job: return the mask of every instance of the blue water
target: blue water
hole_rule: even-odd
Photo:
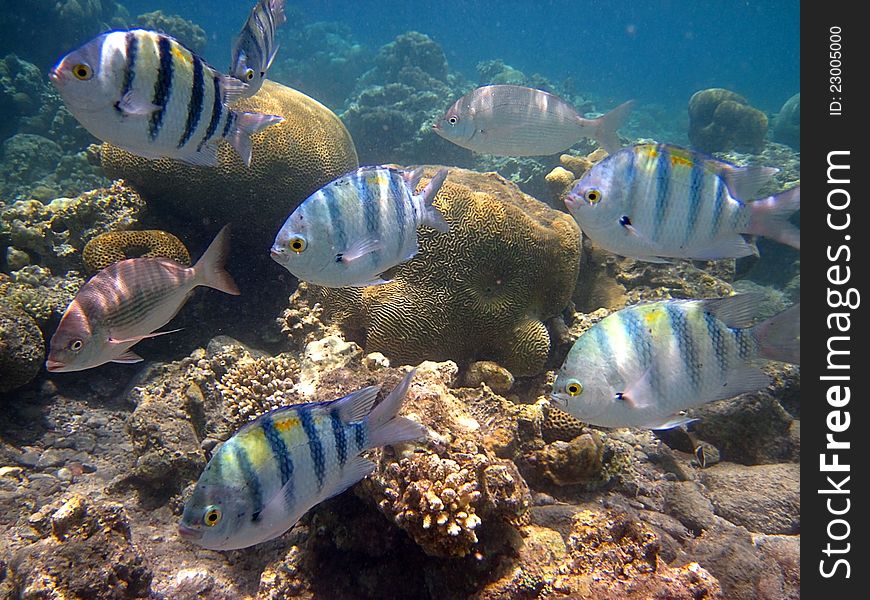
[[[309,21],[339,21],[349,24],[357,41],[376,49],[409,29],[426,33],[443,47],[450,66],[476,81],[475,65],[482,60],[498,58],[528,74],[539,73],[554,81],[573,76],[578,90],[612,102],[631,99],[683,108],[694,91],[710,87],[724,87],[744,95],[752,105],[771,113],[799,89],[800,14],[797,0],[721,1],[688,2],[673,0],[638,2],[633,0],[555,1],[507,0],[496,2],[467,1],[411,2],[399,0],[361,1],[305,0],[291,3]],[[132,0],[125,3],[133,16],[157,8],[186,17],[206,28],[210,38],[205,54],[217,67],[227,64],[231,40],[248,13],[248,2],[221,0],[206,3],[199,0]],[[290,21],[288,28],[301,25]]]

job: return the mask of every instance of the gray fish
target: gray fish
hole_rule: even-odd
[[[244,548],[278,537],[293,526],[310,508],[350,487],[373,471],[376,464],[360,455],[364,450],[422,438],[426,433],[425,427],[406,418],[397,416],[414,374],[412,369],[382,402],[373,407],[379,387],[366,387],[337,400],[288,406],[271,411],[244,426],[218,449],[199,478],[192,495],[185,505],[178,531],[181,537],[197,545],[214,550],[227,550]]]
[[[599,118],[586,120],[568,103],[557,96],[537,89],[514,85],[488,85],[476,89],[457,100],[432,127],[437,134],[458,145],[481,153],[508,156],[524,156],[549,155],[564,151],[585,137],[593,138],[611,154],[621,148],[617,132],[633,105],[633,101],[626,102]]]
[[[194,267],[186,267],[168,258],[136,258],[119,261],[101,270],[83,285],[65,312],[50,342],[50,350],[46,365],[48,371],[55,372],[77,371],[92,368],[108,362],[135,363],[143,359],[128,349],[142,340],[172,332],[153,332],[167,323],[178,313],[195,287],[200,285],[214,288],[229,294],[238,295],[239,291],[231,277],[222,267],[228,253],[228,230],[224,226]]]
[[[278,46],[275,41],[275,34],[278,27],[286,21],[285,10],[285,0],[257,0],[242,30],[237,37],[233,47],[230,75],[246,83],[248,87],[243,92],[243,97],[251,97],[259,91],[278,50]]]
[[[195,165],[214,166],[218,164],[218,142],[223,139],[230,143],[247,166],[251,163],[251,135],[284,119],[279,116],[231,110],[228,105],[241,96],[246,86],[241,81],[218,73],[202,59],[171,37],[151,31],[137,29],[104,33],[63,57],[50,73],[50,78],[70,111],[85,128],[96,137],[144,158],[168,157]]]

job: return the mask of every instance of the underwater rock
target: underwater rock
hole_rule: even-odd
[[[558,486],[581,484],[590,484],[598,481],[601,475],[604,447],[599,435],[594,431],[590,430],[567,441],[558,440],[551,443],[525,457],[525,464],[534,466],[530,468],[524,468],[523,472],[528,475],[528,471],[533,469],[554,484]],[[536,483],[533,477],[529,479],[532,484]]]
[[[22,386],[33,380],[39,372],[45,357],[44,348],[45,343],[40,329],[31,317],[22,310],[7,306],[5,300],[0,305],[0,394]]]
[[[760,152],[763,146],[768,126],[767,116],[759,110],[752,107],[745,98],[734,92],[721,88],[711,88],[696,92],[689,101],[689,138],[693,147],[699,151],[709,153],[734,149],[739,151]]]
[[[5,181],[3,191],[6,196],[5,190],[19,187],[24,183],[34,182],[53,172],[62,155],[62,150],[58,144],[42,136],[28,133],[19,133],[10,137],[3,142],[0,157],[2,161],[2,176]]]
[[[185,266],[190,266],[191,262],[190,254],[182,241],[170,233],[160,230],[128,230],[124,231],[112,231],[101,234],[91,239],[85,246],[82,252],[82,260],[87,274],[93,274],[115,262],[129,258],[140,257],[162,257],[171,259]]]
[[[14,272],[9,276],[0,272],[0,296],[3,304],[22,310],[35,320],[42,330],[46,339],[51,332],[46,330],[50,322],[58,321],[84,281],[76,272],[72,272],[63,277],[52,276],[49,270],[37,265],[29,265]]]
[[[142,14],[136,16],[133,26],[144,29],[161,32],[170,35],[196,54],[202,55],[208,39],[205,30],[197,24],[178,15],[167,14],[160,10]]]
[[[87,242],[101,233],[135,226],[145,205],[139,194],[117,181],[111,187],[88,191],[74,198],[56,198],[47,205],[35,200],[16,202],[9,206],[0,206],[0,238],[8,245],[27,252],[33,261],[52,270],[56,274],[82,270],[81,252]]]
[[[773,140],[780,143],[785,144],[797,151],[800,151],[800,93],[797,93],[788,99],[780,109],[773,121]]]
[[[479,62],[476,66],[476,70],[478,75],[478,82],[482,85],[508,84],[519,85],[526,85],[527,79],[526,75],[521,71],[509,65],[505,64],[502,59],[494,59]]]
[[[447,235],[421,228],[419,254],[391,271],[389,284],[359,288],[313,290],[328,315],[340,325],[350,339],[364,341],[366,352],[380,351],[394,364],[414,364],[424,360],[452,360],[462,364],[477,360],[494,360],[518,378],[542,372],[550,350],[550,336],[544,321],[558,315],[567,305],[575,285],[579,266],[579,230],[570,215],[552,209],[525,194],[496,174],[484,174],[452,168],[435,201],[452,229]],[[429,177],[436,168],[427,167]]]
[[[339,118],[319,102],[297,91],[267,80],[255,96],[235,102],[233,109],[251,111],[283,116],[285,120],[253,135],[253,157],[250,167],[246,167],[230,145],[222,142],[219,149],[219,167],[206,169],[165,158],[154,160],[139,157],[104,142],[101,148],[101,161],[106,173],[113,178],[123,178],[147,200],[152,209],[185,218],[217,223],[232,223],[235,236],[234,244],[256,248],[258,254],[271,245],[276,230],[298,204],[321,186],[358,165],[353,141]]]
[[[715,513],[737,525],[746,527],[749,531],[769,534],[795,534],[800,532],[800,467],[798,463],[746,466],[729,463],[721,463],[702,471],[701,480],[708,490]]]
[[[554,406],[550,406],[548,410],[545,418],[541,425],[542,438],[545,442],[550,443],[556,441],[569,441],[580,435],[586,428],[584,423],[569,413]]]
[[[665,513],[675,518],[694,535],[698,536],[715,525],[717,521],[712,503],[699,489],[697,484],[691,481],[675,481],[665,485],[663,494],[664,498],[663,508]]]
[[[514,378],[511,373],[496,363],[491,361],[479,361],[471,364],[465,372],[463,384],[468,387],[477,387],[484,383],[490,387],[495,393],[503,395],[509,391],[514,383]]]
[[[427,35],[416,31],[410,31],[399,35],[392,41],[382,47],[375,58],[375,63],[377,71],[388,80],[393,81],[399,80],[406,69],[417,68],[427,75],[441,81],[447,81],[448,69],[447,60],[442,48]]]
[[[29,518],[29,524],[37,540],[21,548],[10,561],[8,576],[18,598],[90,598],[99,599],[151,597],[152,572],[141,550],[133,541],[129,519],[122,504],[72,494],[41,508]]]
[[[299,282],[298,286],[289,299],[289,307],[283,311],[277,322],[282,334],[286,336],[292,348],[297,351],[303,351],[309,343],[323,339],[338,332],[337,326],[325,324],[322,320],[323,307],[312,298],[308,282]]]

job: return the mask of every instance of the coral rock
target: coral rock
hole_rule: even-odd
[[[232,222],[239,242],[260,248],[270,246],[276,230],[300,202],[326,183],[357,166],[357,155],[352,139],[337,116],[317,101],[295,90],[267,80],[255,96],[235,102],[234,110],[259,112],[284,116],[284,121],[253,135],[253,159],[247,168],[228,143],[220,142],[218,167],[202,168],[166,158],[152,160],[136,156],[109,144],[102,144],[101,155],[102,165],[110,177],[121,178],[143,195],[154,208],[192,218],[212,220],[219,223]]]
[[[731,91],[719,87],[698,91],[691,98],[689,104],[689,138],[693,147],[700,151],[709,153],[732,149],[756,153],[761,151],[768,128],[768,120],[765,114],[749,105],[745,98]]]
[[[543,440],[549,443],[559,440],[564,441],[570,441],[585,431],[585,424],[572,415],[552,405],[548,410],[545,418],[541,426]]]
[[[42,366],[44,358],[44,341],[40,329],[31,317],[23,310],[0,303],[0,393],[4,393],[28,383],[35,378]]]
[[[785,144],[800,152],[800,93],[797,93],[788,99],[777,114],[773,123],[773,137],[774,141]]]
[[[491,361],[479,361],[471,364],[465,374],[464,381],[464,385],[471,387],[477,387],[484,383],[498,394],[505,394],[511,389],[514,383],[514,378],[511,373],[496,363]]]
[[[768,534],[796,534],[800,532],[800,482],[799,463],[788,463],[773,465],[743,466],[731,463],[721,463],[703,471],[702,480],[708,490],[715,513],[737,525],[744,526],[751,531]]]
[[[141,14],[136,17],[135,25],[144,29],[163,32],[175,38],[195,53],[201,54],[208,40],[204,29],[198,25],[178,15],[165,14],[160,9],[152,12]]]
[[[160,230],[139,230],[135,231],[116,231],[104,233],[90,240],[85,246],[82,253],[82,259],[86,270],[89,274],[93,274],[115,262],[129,258],[140,257],[162,257],[171,259],[185,266],[189,266],[191,262],[190,254],[182,241],[170,233]]]
[[[419,229],[420,253],[390,272],[391,283],[363,288],[317,289],[327,315],[331,315],[351,338],[364,342],[366,352],[380,351],[394,364],[415,364],[423,360],[451,360],[461,363],[487,359],[496,361],[518,377],[542,372],[550,349],[550,336],[544,321],[558,315],[568,304],[577,278],[580,254],[580,232],[572,218],[526,195],[499,176],[452,168],[435,201],[452,229],[446,235],[424,228]],[[436,168],[427,166],[426,173],[430,177]]]

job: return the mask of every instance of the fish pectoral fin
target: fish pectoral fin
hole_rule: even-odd
[[[630,407],[634,409],[641,409],[650,405],[650,400],[653,396],[650,380],[652,369],[651,365],[639,378],[632,382],[622,391],[615,394],[615,400],[624,402]]]
[[[363,420],[371,411],[375,399],[380,389],[380,386],[369,386],[356,391],[341,398],[334,401],[334,408],[338,411],[338,415],[342,422],[346,424]]]
[[[371,253],[383,249],[384,245],[381,240],[374,238],[365,238],[357,241],[352,244],[343,252],[338,256],[336,262],[350,263]]]
[[[144,359],[138,355],[131,351],[128,351],[111,360],[110,362],[121,363],[127,364],[128,363],[135,363],[142,362]]]
[[[177,332],[182,330],[182,328],[172,330],[159,332],[153,332],[145,335],[139,336],[135,336],[130,338],[124,339],[117,339],[109,337],[107,341],[111,344],[120,344],[133,342],[134,343],[141,341],[141,340],[160,336]]]
[[[664,430],[686,425],[700,420],[696,418],[690,418],[685,415],[685,413],[678,413],[656,421],[648,423],[645,426],[650,429],[657,430]]]
[[[160,106],[152,103],[146,99],[136,96],[132,90],[125,94],[117,104],[117,108],[125,115],[130,116],[147,116],[160,109]]]

